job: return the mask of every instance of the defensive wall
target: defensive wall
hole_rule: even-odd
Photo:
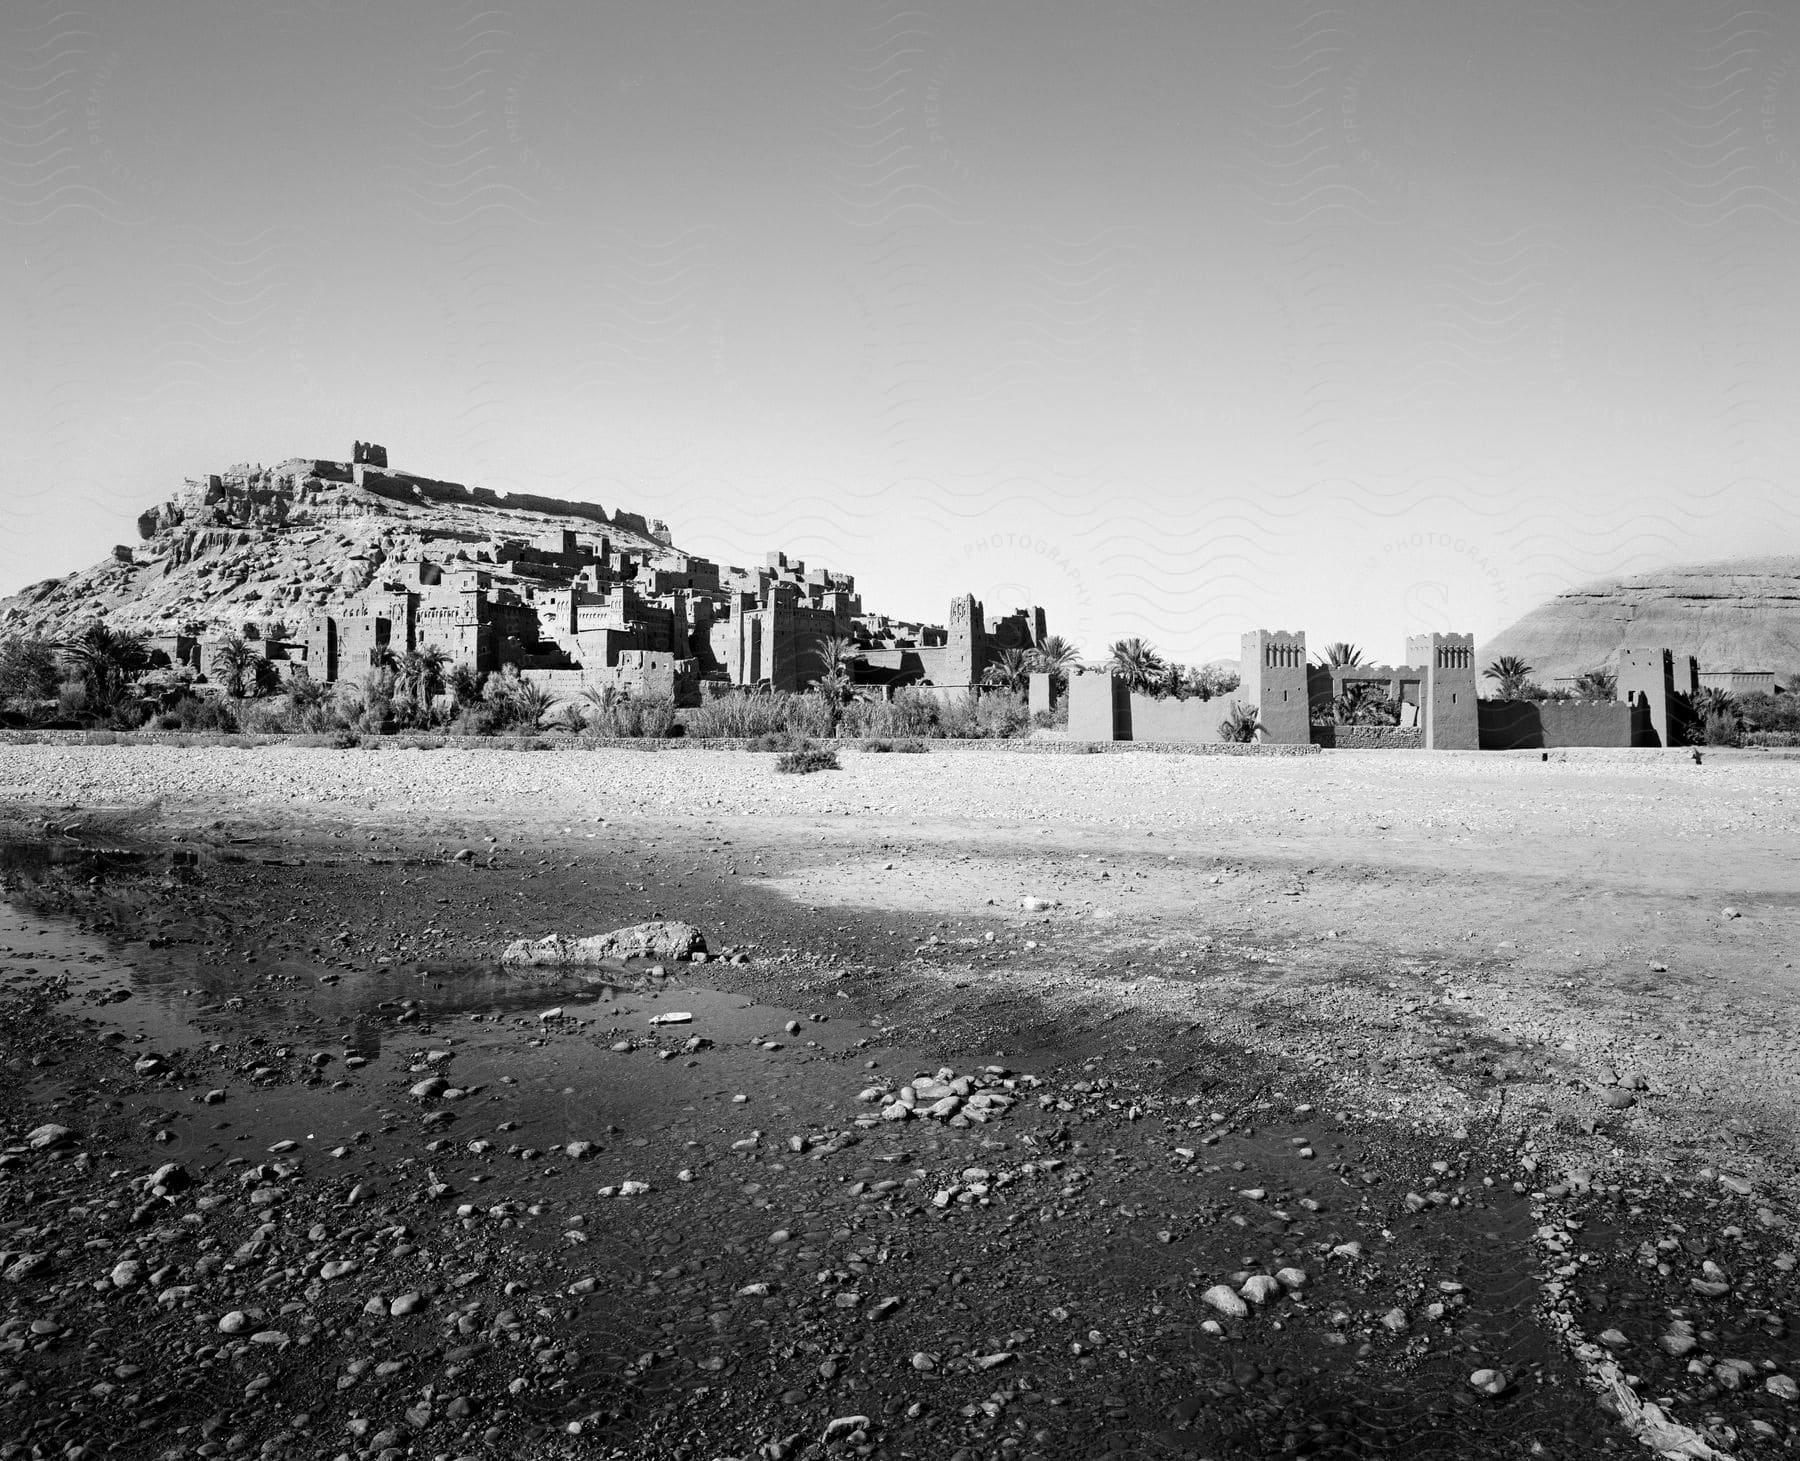
[[[1480,704],[1480,746],[1485,750],[1552,749],[1582,747],[1626,748],[1647,744],[1648,712],[1638,704],[1571,701],[1557,702],[1487,701]]]
[[[1209,700],[1160,698],[1130,689],[1122,679],[1106,671],[1077,673],[1069,681],[1069,737],[1074,740],[1199,745],[1223,741],[1222,722],[1235,705],[1256,710],[1258,743],[1342,749],[1423,749],[1502,750],[1679,746],[1690,719],[1689,699],[1700,686],[1695,661],[1665,649],[1628,649],[1623,654],[1616,702],[1480,700],[1476,692],[1475,644],[1471,635],[1433,634],[1409,637],[1406,665],[1324,666],[1307,663],[1304,633],[1258,630],[1243,635],[1239,691]],[[1312,724],[1312,714],[1357,684],[1373,684],[1399,707],[1399,726]]]
[[[1330,701],[1341,686],[1357,682],[1379,684],[1399,705],[1420,746],[1432,749],[1477,749],[1479,744],[1474,640],[1470,635],[1432,634],[1408,638],[1408,665],[1352,667],[1339,671],[1308,664],[1305,632],[1253,630],[1241,638],[1240,685],[1234,693],[1205,700],[1161,698],[1129,689],[1122,680],[1104,671],[1078,674],[1069,680],[1070,737],[1098,741],[1152,741],[1171,744],[1208,744],[1226,740],[1221,724],[1236,706],[1256,711],[1258,744],[1314,745],[1313,707]],[[1368,745],[1405,745],[1405,738],[1376,737]]]

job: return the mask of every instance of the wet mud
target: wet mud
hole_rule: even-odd
[[[652,874],[634,848],[565,861],[487,856],[475,866],[417,847],[362,857],[55,839],[0,847],[0,1119],[0,1455],[895,1457],[1579,1456],[1645,1453],[1592,1380],[1596,1346],[1724,1455],[1785,1454],[1796,1410],[1768,1382],[1797,1368],[1787,1217],[1740,1194],[1647,1180],[1543,1183],[1504,1126],[1444,1134],[1355,1116],[1322,1103],[1303,1063],[1258,1060],[1192,1024],[1069,1018],[984,986],[926,1012],[909,1004],[903,963],[943,925],[889,909],[805,909],[675,845]],[[692,919],[714,939],[709,963],[546,972],[495,963],[502,942],[555,927],[608,928],[658,914]],[[982,1117],[885,1119],[894,1092],[919,1076],[982,1081],[995,1100]]]

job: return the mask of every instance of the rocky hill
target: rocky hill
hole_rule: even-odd
[[[1525,615],[1480,648],[1483,666],[1501,655],[1519,655],[1534,668],[1533,678],[1541,683],[1617,662],[1622,647],[1666,647],[1695,657],[1703,670],[1773,669],[1784,686],[1800,678],[1800,556],[1750,559],[1666,568],[1585,586],[1559,595]]]
[[[296,631],[316,612],[362,591],[385,562],[417,557],[422,549],[441,560],[474,553],[496,539],[532,539],[567,528],[651,558],[671,553],[668,530],[659,522],[589,504],[519,494],[505,495],[388,470],[379,447],[368,453],[359,442],[356,456],[379,454],[376,461],[339,462],[297,457],[270,468],[245,464],[185,484],[173,497],[138,517],[139,543],[118,546],[96,567],[34,584],[0,602],[0,633],[63,637],[98,616],[116,629],[151,634],[239,631],[247,623],[284,623]]]

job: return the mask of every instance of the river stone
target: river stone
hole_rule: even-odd
[[[1265,1274],[1258,1274],[1250,1277],[1238,1290],[1241,1297],[1253,1304],[1261,1305],[1278,1296],[1282,1293],[1282,1287],[1276,1278]]]
[[[170,1162],[160,1167],[151,1175],[148,1185],[152,1192],[168,1194],[184,1190],[192,1185],[192,1177],[181,1164]]]
[[[1249,1310],[1243,1299],[1228,1286],[1220,1284],[1211,1287],[1203,1293],[1201,1300],[1229,1318],[1240,1319],[1247,1317]]]
[[[502,963],[532,966],[582,965],[630,958],[685,959],[706,949],[704,937],[692,924],[672,921],[651,921],[589,937],[553,935],[534,941],[520,939],[508,945],[502,955]]]

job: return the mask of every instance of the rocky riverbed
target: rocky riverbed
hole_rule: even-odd
[[[784,785],[758,757],[490,755],[482,816],[377,752],[235,752],[200,789],[199,753],[8,748],[0,904],[0,1456],[917,1456],[1784,1455],[1795,1442],[1790,999],[1780,957],[1792,909],[1753,844],[1786,838],[1793,805],[1779,766],[1640,768],[1369,756],[1291,764],[1062,757],[1034,793],[1015,758],[971,754]],[[568,970],[501,965],[514,939],[593,934],[655,918],[691,921],[709,941],[704,962],[636,959]],[[907,806],[917,778],[958,815]],[[1547,839],[1528,813],[1555,804],[1566,835]]]

